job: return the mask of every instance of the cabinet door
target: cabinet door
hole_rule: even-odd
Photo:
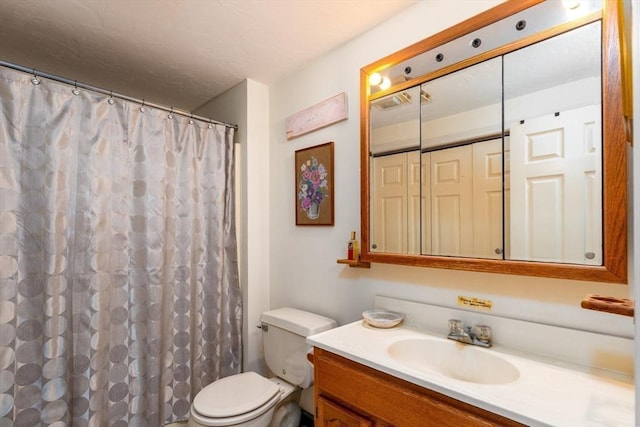
[[[601,123],[599,106],[588,106],[551,115],[528,119],[524,123],[512,125],[511,133],[511,259],[567,263],[602,265],[602,208]]]
[[[339,405],[321,397],[319,397],[317,402],[318,408],[318,418],[316,421],[315,425],[320,427],[373,427],[373,422]]]

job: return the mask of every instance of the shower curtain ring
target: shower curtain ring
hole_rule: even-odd
[[[212,119],[210,118],[209,120],[208,129],[212,129],[213,127]]]
[[[145,101],[143,98],[142,103],[140,109],[141,112],[145,112],[146,111],[145,106]]]
[[[33,79],[31,79],[32,84],[34,85],[38,85],[42,82],[41,81],[38,77],[36,73],[36,69],[34,67],[33,69]]]
[[[110,90],[108,102],[111,105],[115,104],[114,103],[113,95],[113,91],[111,90]]]
[[[168,119],[172,119],[174,118],[173,111],[173,106],[172,108],[171,106],[170,111],[168,115]]]
[[[74,83],[74,89],[72,91],[73,94],[77,96],[78,95],[80,94],[80,90],[79,92],[77,85],[77,80],[75,80]]]
[[[191,113],[190,116],[189,124],[192,125],[194,122],[193,117],[193,113]]]

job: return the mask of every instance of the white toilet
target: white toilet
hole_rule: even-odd
[[[314,413],[312,397],[313,367],[306,357],[311,348],[306,342],[306,337],[336,327],[336,321],[323,316],[291,308],[281,308],[263,313],[260,317],[265,359],[268,367],[277,377],[268,379],[254,372],[247,372],[223,378],[210,384],[199,392],[194,399],[191,408],[188,426],[295,427],[299,425],[301,415],[299,403],[309,413]]]

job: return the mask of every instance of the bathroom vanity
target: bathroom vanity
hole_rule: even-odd
[[[316,426],[387,426],[531,426],[634,426],[633,339],[573,330],[455,309],[376,296],[376,306],[407,313],[403,325],[388,329],[378,329],[358,321],[309,337],[306,341],[314,347],[313,359],[315,379]],[[464,319],[467,324],[482,323],[491,326],[495,337],[493,348],[481,348],[446,339],[447,317]]]
[[[316,348],[314,352],[314,361],[316,381],[317,411],[316,426],[374,427],[391,425],[423,427],[428,425],[457,427],[466,425],[481,426],[519,426],[524,425],[514,421],[387,374],[322,349]]]

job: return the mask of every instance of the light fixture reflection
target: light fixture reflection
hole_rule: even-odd
[[[381,84],[382,80],[383,80],[381,75],[380,74],[376,72],[377,73],[372,73],[369,77],[369,84],[372,86],[377,86]]]
[[[379,86],[381,90],[385,90],[389,88],[391,86],[391,82],[389,78],[388,77],[384,77],[382,80],[382,81]]]

